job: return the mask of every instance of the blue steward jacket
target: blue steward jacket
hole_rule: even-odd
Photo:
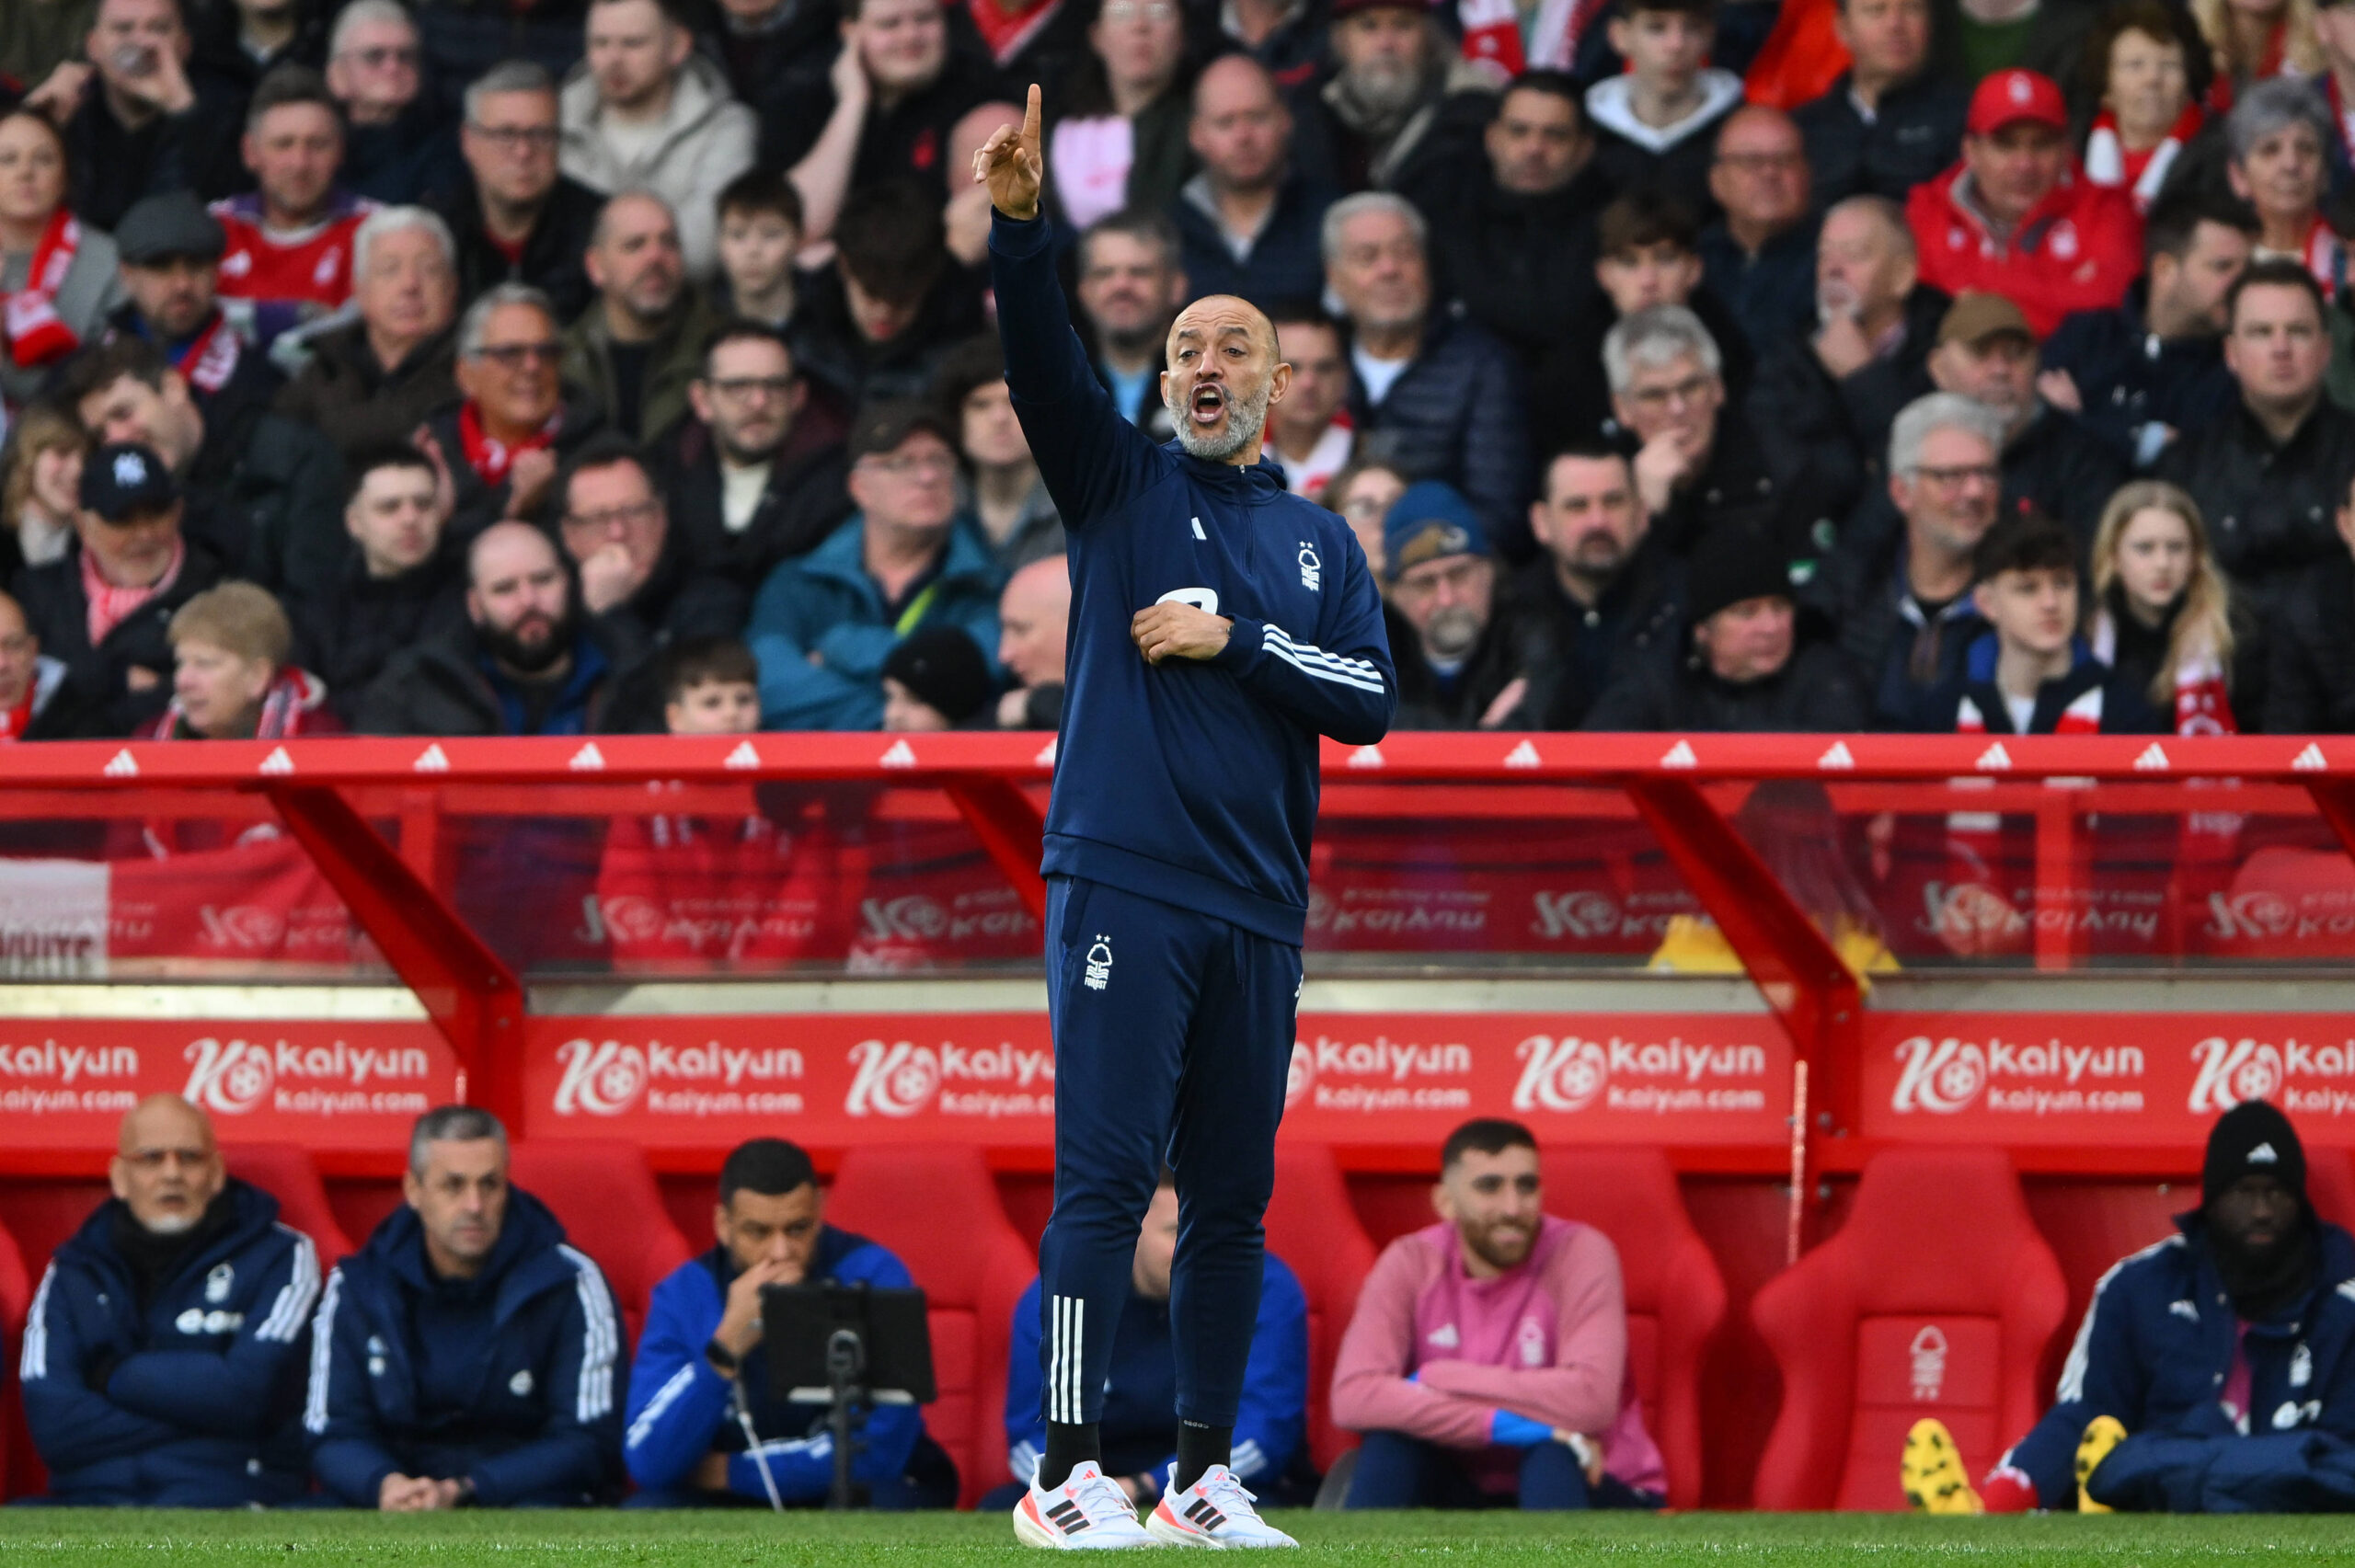
[[[29,1310],[20,1359],[23,1404],[32,1439],[50,1472],[50,1494],[62,1504],[227,1507],[283,1503],[300,1495],[307,1483],[298,1417],[309,1317],[320,1286],[317,1253],[308,1236],[280,1221],[276,1199],[234,1178],[223,1191],[232,1217],[223,1232],[197,1242],[141,1312],[129,1266],[112,1238],[121,1201],[109,1199],[53,1254]]]
[[[1284,1474],[1304,1441],[1308,1369],[1307,1317],[1304,1293],[1289,1266],[1267,1253],[1253,1338],[1233,1434],[1231,1470],[1246,1483],[1271,1482]],[[1176,1360],[1168,1302],[1132,1297],[1122,1310],[1111,1350],[1100,1436],[1105,1470],[1114,1475],[1156,1474],[1167,1487],[1177,1457],[1170,1446],[1178,1427]],[[1047,1441],[1040,1355],[1040,1284],[1035,1278],[1014,1310],[1005,1412],[1010,1469],[1017,1481],[1031,1482]]]
[[[1396,708],[1396,684],[1377,589],[1356,539],[1338,516],[1288,493],[1277,470],[1193,459],[1175,441],[1158,446],[1123,419],[1096,377],[1072,324],[1053,265],[1050,223],[993,215],[991,270],[1014,405],[1068,536],[1072,591],[1066,685],[1042,869],[1100,881],[1295,945],[1303,940],[1307,902],[1307,857],[1319,794],[1319,736],[1368,746],[1384,735]],[[1231,638],[1216,658],[1149,665],[1130,640],[1135,612],[1177,599],[1231,619]]]
[[[2337,1453],[2355,1481],[2355,1240],[2336,1225],[2319,1224],[2317,1280],[2308,1296],[2242,1333],[2195,1213],[2178,1217],[2179,1233],[2117,1263],[2098,1282],[2058,1384],[2055,1405],[2001,1461],[2027,1476],[2047,1508],[2075,1508],[2074,1452],[2086,1425],[2100,1414],[2116,1417],[2131,1436],[2097,1474],[2106,1482],[2121,1457],[2134,1469],[2137,1447],[2155,1461],[2164,1444],[2171,1471],[2223,1465],[2235,1492],[2262,1498],[2270,1483],[2291,1487],[2312,1462],[2313,1438]],[[2244,1430],[2219,1403],[2238,1340],[2250,1366],[2251,1395]],[[2284,1496],[2272,1505],[2298,1506]]]
[[[655,1490],[686,1485],[701,1459],[716,1449],[729,1453],[729,1491],[764,1503],[768,1494],[736,1410],[740,1393],[781,1499],[788,1504],[819,1502],[828,1496],[833,1476],[833,1438],[825,1427],[826,1406],[787,1402],[772,1395],[764,1348],[757,1343],[744,1357],[735,1382],[716,1372],[703,1353],[724,1315],[726,1292],[739,1274],[724,1247],[716,1247],[667,1276],[654,1290],[633,1370],[624,1451],[631,1478],[642,1488]],[[913,1277],[893,1253],[864,1237],[829,1226],[822,1228],[808,1277],[890,1288],[911,1288]],[[865,1421],[852,1474],[870,1486],[902,1476],[925,1429],[921,1412],[911,1405],[877,1405]]]
[[[375,1508],[383,1479],[393,1473],[473,1481],[477,1503],[488,1506],[581,1505],[607,1499],[618,1487],[622,1322],[602,1273],[586,1254],[569,1245],[555,1216],[530,1194],[511,1187],[502,1230],[480,1274],[466,1279],[441,1279],[428,1265],[418,1215],[405,1207],[385,1219],[362,1249],[330,1274],[315,1322],[311,1379],[304,1414],[315,1472],[329,1493],[350,1505]]]

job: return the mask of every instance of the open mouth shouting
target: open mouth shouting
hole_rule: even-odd
[[[1229,396],[1222,386],[1213,383],[1201,383],[1193,389],[1189,405],[1189,417],[1197,429],[1207,430],[1214,429],[1223,421],[1228,406]]]

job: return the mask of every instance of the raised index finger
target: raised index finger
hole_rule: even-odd
[[[1040,86],[1035,82],[1028,86],[1022,131],[1022,143],[1027,149],[1037,149],[1040,140],[1041,95]]]

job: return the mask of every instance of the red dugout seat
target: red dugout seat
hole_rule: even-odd
[[[1905,1432],[1917,1418],[1936,1415],[1950,1428],[1970,1475],[1983,1474],[2005,1445],[2026,1432],[2043,1408],[2037,1368],[2066,1310],[2066,1288],[2055,1258],[2033,1224],[2010,1162],[1999,1150],[1927,1149],[1884,1151],[1866,1166],[1849,1220],[1836,1235],[1759,1291],[1751,1312],[1781,1370],[1784,1400],[1757,1472],[1752,1501],[1760,1509],[1903,1509],[1898,1468]]]
[[[15,1469],[23,1468],[29,1485],[6,1487],[10,1495],[39,1490],[40,1479],[38,1459],[32,1454],[23,1418],[14,1371],[32,1295],[32,1281],[14,1239],[4,1230],[0,1230],[0,1336],[9,1370],[5,1403],[0,1403],[0,1481],[13,1480]],[[16,1464],[21,1451],[23,1464]]]
[[[1687,1509],[1699,1505],[1703,1483],[1700,1391],[1709,1345],[1726,1312],[1727,1290],[1713,1257],[1691,1222],[1664,1150],[1650,1149],[1556,1148],[1543,1151],[1542,1167],[1546,1213],[1592,1225],[1611,1240],[1619,1253],[1625,1288],[1629,1362],[1646,1422],[1667,1467],[1669,1505]]]
[[[1307,1301],[1309,1361],[1307,1437],[1310,1458],[1319,1471],[1328,1469],[1340,1453],[1356,1446],[1356,1436],[1333,1425],[1330,1416],[1330,1388],[1338,1343],[1353,1314],[1362,1285],[1377,1253],[1357,1219],[1336,1156],[1329,1145],[1278,1143],[1274,1191],[1265,1219],[1267,1245],[1297,1275]]]
[[[569,1241],[597,1262],[623,1313],[630,1348],[634,1350],[654,1286],[694,1255],[669,1216],[639,1146],[624,1142],[534,1140],[512,1145],[511,1182],[545,1202],[564,1226]]]
[[[334,1216],[323,1185],[307,1151],[297,1146],[272,1142],[224,1146],[223,1151],[228,1173],[272,1196],[280,1205],[281,1221],[307,1234],[316,1248],[322,1274],[356,1250]]]
[[[1036,1259],[1008,1220],[980,1149],[968,1145],[859,1147],[845,1153],[828,1197],[826,1222],[863,1235],[898,1254],[926,1295],[938,1400],[925,1410],[926,1429],[957,1463],[961,1482],[960,1505],[971,1507],[991,1487],[1008,1480],[1004,1411],[1012,1312],[1036,1271]]]

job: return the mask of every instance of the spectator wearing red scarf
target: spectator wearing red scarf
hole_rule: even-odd
[[[14,599],[0,592],[0,743],[48,738],[55,729],[61,709],[54,700],[64,682],[66,670],[61,661],[41,655],[39,638],[33,633],[21,608]]]
[[[342,727],[325,704],[325,685],[293,664],[293,631],[285,612],[269,592],[250,583],[232,581],[196,595],[174,612],[167,633],[175,657],[171,701],[145,739],[272,739],[342,732]]]
[[[547,502],[559,464],[602,425],[602,414],[583,394],[568,395],[558,373],[563,351],[556,314],[546,295],[528,285],[509,282],[488,290],[460,320],[454,378],[464,399],[425,421],[417,440],[451,477],[454,509],[450,526],[454,538],[468,542],[501,518],[533,518]]]
[[[51,122],[27,109],[0,116],[0,398],[13,408],[33,397],[49,373],[95,331],[121,294],[115,246],[109,236],[83,225],[64,205],[68,185],[64,143]]]

